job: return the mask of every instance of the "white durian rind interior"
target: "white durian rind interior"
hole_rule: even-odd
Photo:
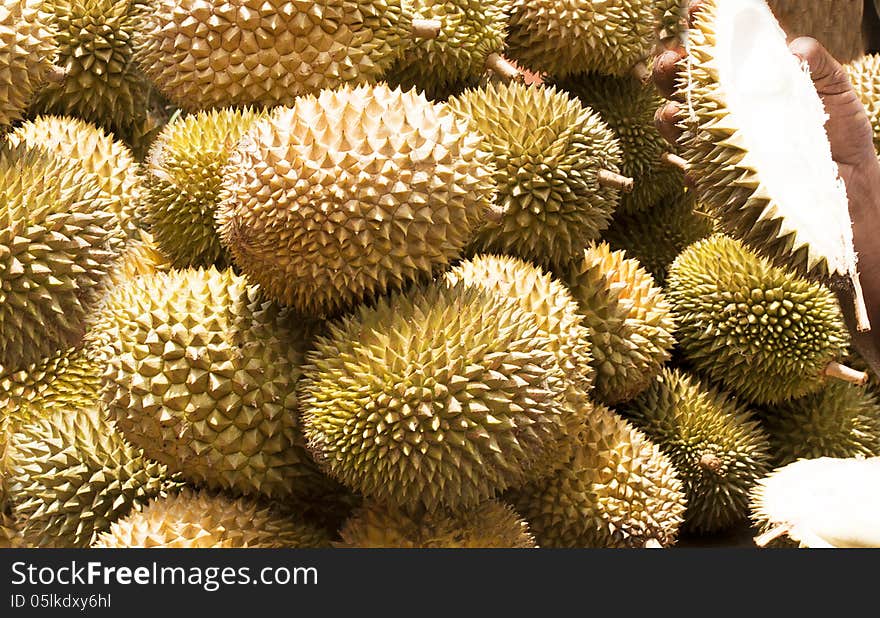
[[[728,123],[738,129],[737,142],[747,153],[740,165],[754,169],[776,212],[771,214],[783,218],[779,236],[795,232],[793,251],[807,244],[810,254],[825,257],[830,274],[844,275],[856,272],[856,260],[846,189],[831,154],[831,149],[824,126],[827,115],[806,66],[789,50],[784,33],[764,0],[722,0],[717,3],[715,59],[717,64],[719,85],[729,113]]]

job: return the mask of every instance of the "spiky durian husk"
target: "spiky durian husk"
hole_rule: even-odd
[[[12,146],[7,144],[0,148],[0,374],[21,369],[62,349],[75,345],[83,335],[85,318],[100,300],[100,293],[123,245],[123,236],[95,175],[87,173],[81,166],[38,148],[32,149],[24,145]]]
[[[0,509],[0,549],[7,549],[20,547],[21,543],[16,523],[10,515]]]
[[[799,229],[796,223],[783,216],[778,201],[767,187],[744,141],[742,131],[728,107],[728,95],[719,82],[719,62],[715,57],[717,36],[715,22],[722,0],[704,0],[688,33],[687,71],[682,71],[678,95],[688,103],[683,135],[679,140],[682,155],[690,164],[689,174],[703,203],[713,208],[721,230],[746,242],[751,247],[779,265],[817,279],[856,278],[857,261],[849,225],[842,225],[848,214],[843,208],[844,200],[834,204],[804,205],[816,212],[821,208],[833,213],[841,233],[829,225],[825,236],[834,239],[836,256],[827,254],[809,243],[823,237],[811,229]],[[759,1],[750,7],[755,15],[765,9]],[[830,158],[830,147],[829,152],[828,169],[835,165]],[[819,97],[815,95],[815,104],[820,105]]]
[[[137,62],[163,93],[181,107],[190,110],[224,107],[292,105],[297,97],[349,83],[376,82],[403,52],[409,39],[412,17],[407,3],[400,0],[322,0],[311,2],[290,3],[279,0],[245,0],[235,3],[224,0],[150,0],[148,8],[138,25]]]
[[[118,264],[110,276],[113,286],[119,286],[130,280],[140,276],[169,271],[172,267],[170,259],[160,250],[151,234],[139,229],[136,236],[127,241]]]
[[[140,146],[131,140],[138,135],[142,140],[149,136],[140,135],[149,123],[150,84],[133,63],[133,40],[134,28],[144,7],[145,0],[45,0],[44,9],[51,14],[51,23],[57,31],[56,38],[59,50],[58,64],[67,71],[65,79],[48,85],[37,94],[31,108],[32,114],[55,114],[63,116],[74,116],[95,124],[127,140],[132,146]]]
[[[600,116],[567,94],[552,87],[536,88],[515,82],[507,84],[490,84],[482,88],[470,90],[450,100],[449,106],[485,138],[485,147],[491,150],[496,168],[494,177],[498,187],[496,202],[503,211],[502,219],[481,229],[474,242],[477,250],[509,253],[541,264],[553,266],[568,262],[589,242],[596,239],[607,226],[620,201],[620,190],[599,184],[598,173],[603,170],[618,172],[622,161],[619,142]]]
[[[332,312],[432,273],[457,257],[477,225],[481,224],[494,192],[488,153],[480,150],[481,138],[444,105],[430,103],[421,95],[381,86],[346,87],[299,99],[293,108],[279,108],[268,119],[259,122],[240,140],[223,180],[229,193],[217,212],[223,241],[233,254],[236,264],[272,297],[305,313]]]
[[[863,0],[766,0],[769,6],[790,38],[802,36],[811,36],[819,40],[837,60],[843,63],[859,58],[865,51],[861,28],[864,5]]]
[[[672,334],[674,327],[668,303],[650,275],[640,265],[637,260],[628,258],[623,251],[611,251],[606,242],[586,248],[583,257],[570,265],[565,280],[578,304],[583,323],[590,331],[593,366],[596,372],[594,383],[597,397],[609,405],[630,399],[646,388],[651,379],[658,374],[674,342]]]
[[[98,177],[102,190],[110,202],[109,208],[116,215],[118,222],[129,238],[137,235],[137,221],[134,214],[140,199],[141,181],[138,167],[129,148],[120,142],[116,141],[103,130],[79,119],[54,116],[41,116],[18,127],[9,138],[12,143],[24,142],[31,148],[42,147],[63,158],[69,159],[81,165],[86,171],[94,174]]]
[[[324,531],[287,516],[274,507],[251,498],[233,498],[220,494],[186,488],[182,492],[151,500],[146,507],[113,523],[108,531],[99,536],[93,547],[106,548],[303,548],[328,547],[331,542]]]
[[[305,451],[299,427],[295,389],[308,336],[308,326],[289,312],[261,298],[259,289],[230,271],[211,270],[184,270],[139,277],[112,292],[96,325],[96,338],[106,346],[103,398],[109,415],[132,443],[188,480],[214,488],[279,498],[307,490],[322,479]]]
[[[658,39],[662,41],[673,37],[680,36],[681,32],[686,29],[686,21],[685,17],[688,0],[654,0],[655,24]]]
[[[754,483],[768,472],[770,455],[768,437],[750,411],[730,395],[705,385],[678,369],[665,369],[641,395],[626,405],[621,411],[668,455],[681,476],[688,502],[685,524],[691,530],[702,533],[726,529],[745,519],[748,514],[749,492]]]
[[[340,531],[341,540],[337,547],[349,548],[535,548],[535,542],[526,522],[508,505],[492,500],[470,509],[454,512],[441,511],[414,515],[395,507],[369,501],[355,511]]]
[[[681,483],[671,461],[647,437],[605,406],[597,405],[588,418],[584,431],[578,436],[579,444],[568,462],[547,479],[529,485],[508,495],[517,509],[528,521],[539,547],[643,547],[646,543],[655,541],[664,546],[674,544],[686,502]]]
[[[54,38],[56,33],[50,22],[49,16],[43,10],[43,0],[3,0],[0,6],[0,131],[21,117],[30,103],[32,96],[51,76],[57,52]]]
[[[650,209],[643,212],[616,214],[608,230],[603,233],[603,238],[614,250],[623,250],[638,261],[654,278],[660,286],[665,283],[669,267],[678,255],[692,244],[711,235],[714,229],[714,220],[710,214],[702,211],[692,191],[678,191],[665,197]]]
[[[439,282],[429,287],[379,300],[375,307],[361,307],[357,314],[330,325],[328,336],[318,338],[299,388],[305,432],[314,455],[333,476],[365,496],[404,507],[471,508],[500,491],[546,473],[558,464],[556,452],[576,411],[566,406],[564,373],[554,359],[549,340],[540,332],[536,318],[512,299],[460,283],[451,288]]]
[[[393,66],[386,77],[389,83],[399,85],[406,89],[414,87],[425,92],[430,99],[444,98],[463,89],[463,85],[473,84],[484,74],[488,57],[493,53],[499,53],[504,50],[508,8],[508,0],[415,0],[412,5],[416,18],[440,20],[444,26],[435,39],[419,39],[407,46],[403,55]]]
[[[801,278],[791,272],[776,267],[736,240],[719,234],[696,243],[683,252],[671,266],[667,284],[667,293],[677,325],[676,338],[683,354],[695,369],[756,404],[776,403],[817,391],[826,382],[823,373],[828,364],[844,356],[849,339],[836,297],[826,287]]]
[[[541,334],[549,339],[549,348],[554,354],[572,387],[569,400],[578,405],[583,403],[592,386],[594,372],[590,350],[590,333],[582,324],[577,304],[568,290],[562,283],[540,268],[522,260],[507,256],[483,255],[462,262],[445,274],[445,280],[450,287],[462,281],[467,286],[478,287],[515,300],[522,309],[532,314],[537,320]]]
[[[804,459],[775,470],[754,486],[751,498],[752,519],[765,532],[784,525],[784,533],[793,541],[802,547],[821,548],[880,548],[880,494],[875,490],[880,484],[880,457],[839,459],[823,457],[816,459]]]
[[[168,479],[165,466],[147,459],[141,451],[129,445],[95,407],[75,411],[57,410],[39,421],[19,427],[10,441],[6,466],[10,503],[25,544],[32,546],[71,547],[87,547],[118,518],[144,505],[149,499],[160,495],[173,483]]]
[[[873,132],[875,149],[880,151],[880,54],[868,54],[845,66],[855,91],[863,104],[870,120]]]
[[[620,211],[632,212],[650,209],[662,198],[683,188],[684,175],[680,170],[662,162],[661,157],[664,153],[674,151],[674,147],[661,136],[654,123],[654,114],[664,101],[652,83],[644,84],[633,76],[611,77],[593,73],[576,76],[560,82],[559,86],[579,98],[583,104],[598,112],[619,140],[623,158],[620,168],[621,174],[634,179],[633,192],[622,196]]]
[[[249,110],[226,109],[185,116],[165,126],[153,144],[145,166],[145,191],[142,216],[160,249],[171,258],[174,267],[228,265],[231,261],[226,250],[221,244],[215,221],[215,213],[220,200],[224,169],[229,160],[230,153],[240,138],[263,114]]]
[[[775,462],[779,465],[785,465],[802,458],[811,459],[822,457],[846,458],[880,456],[880,402],[875,394],[867,387],[838,382],[829,384],[820,391],[802,398],[767,408],[764,412],[764,425],[770,436]]]
[[[656,39],[654,6],[651,0],[606,0],[602,2],[585,2],[581,0],[513,0],[511,16],[508,26],[508,53],[527,68],[560,77],[581,72],[595,71],[610,75],[624,75],[652,52]]]

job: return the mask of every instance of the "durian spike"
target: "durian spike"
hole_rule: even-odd
[[[855,314],[857,330],[860,332],[866,332],[871,331],[871,324],[866,303],[858,273],[855,273],[850,276],[853,288]]]
[[[663,549],[663,545],[656,539],[650,539],[645,542],[644,547],[646,549]]]
[[[701,457],[699,463],[700,467],[706,470],[716,473],[720,470],[722,463],[721,457],[713,453],[704,453]]]
[[[835,361],[831,361],[826,367],[823,373],[826,376],[842,380],[857,385],[864,385],[868,380],[868,373],[853,369]]]
[[[603,186],[616,188],[626,193],[631,193],[634,186],[634,180],[630,178],[608,170],[600,170],[597,175],[599,184]]]
[[[677,168],[684,172],[687,172],[689,167],[687,160],[680,156],[669,152],[661,154],[661,162],[669,166]]]
[[[634,65],[631,71],[631,75],[639,81],[645,84],[647,84],[651,78],[651,71],[645,61],[641,61]]]
[[[787,523],[775,527],[768,531],[758,536],[754,537],[755,544],[759,547],[764,547],[774,540],[788,533],[791,529],[791,525]]]
[[[442,21],[434,19],[413,19],[412,23],[411,32],[412,35],[417,38],[428,39],[433,39],[437,38],[442,28]]]
[[[524,79],[523,73],[512,63],[497,52],[493,52],[486,58],[486,68],[506,79],[513,80]]]
[[[49,71],[46,76],[46,80],[50,83],[59,83],[65,80],[68,75],[69,71],[67,68],[61,67],[54,64]]]

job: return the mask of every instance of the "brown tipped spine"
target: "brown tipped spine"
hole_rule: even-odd
[[[833,360],[826,367],[823,373],[825,376],[841,380],[850,383],[858,385],[863,385],[868,382],[869,375],[865,372],[856,370]]]
[[[442,23],[440,20],[428,19],[414,19],[412,22],[411,33],[415,38],[429,39],[433,39],[437,38],[442,28]]]
[[[486,68],[506,79],[511,80],[524,80],[524,74],[512,63],[497,52],[493,52],[486,58]]]
[[[630,178],[608,170],[600,170],[597,175],[598,181],[601,186],[615,188],[627,193],[631,193],[634,186],[634,180]]]

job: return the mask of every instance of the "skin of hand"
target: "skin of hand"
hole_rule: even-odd
[[[870,337],[880,359],[880,162],[874,149],[872,128],[865,109],[858,98],[844,69],[817,40],[807,37],[799,37],[789,43],[790,50],[808,65],[817,91],[823,102],[829,118],[825,125],[831,147],[833,158],[838,165],[840,177],[844,181],[849,199],[850,214],[853,221],[854,243],[859,256],[860,276],[873,327]],[[675,94],[679,62],[686,54],[683,47],[678,46],[663,52],[656,58],[652,77],[655,85],[664,97],[673,98]],[[658,129],[668,141],[675,143],[682,133],[677,123],[681,109],[674,99],[667,102],[656,111],[655,120]],[[688,12],[689,24],[700,8],[701,0],[691,1]]]

